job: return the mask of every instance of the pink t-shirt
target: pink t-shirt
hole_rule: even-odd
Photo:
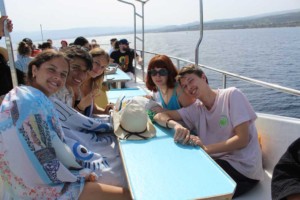
[[[188,107],[177,110],[190,130],[196,129],[198,134],[204,145],[214,144],[231,138],[234,135],[233,128],[244,122],[249,121],[249,142],[247,146],[241,149],[230,152],[215,154],[211,155],[212,157],[222,159],[227,161],[239,172],[249,178],[259,180],[263,177],[262,156],[258,140],[257,131],[254,122],[257,117],[252,107],[243,93],[239,89],[233,88],[219,89],[213,106],[210,110],[207,110],[205,106],[199,101],[196,102]]]

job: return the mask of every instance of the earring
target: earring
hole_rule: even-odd
[[[35,75],[32,75],[33,80],[35,77]]]

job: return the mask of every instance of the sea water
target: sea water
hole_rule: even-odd
[[[239,29],[221,30],[212,30],[204,31],[204,36],[199,51],[199,63],[212,67],[234,73],[244,76],[300,90],[300,27],[291,27],[288,28]],[[227,87],[235,86],[241,89],[246,95],[256,111],[266,113],[300,118],[300,98],[273,90],[267,89],[231,78],[227,78]],[[145,50],[173,56],[193,61],[195,60],[195,48],[199,38],[199,31],[180,31],[182,32],[148,33],[145,34]],[[134,47],[133,34],[129,35],[115,35],[107,36],[87,37],[90,41],[95,38],[102,48],[109,50],[110,48],[109,42],[111,38],[115,37],[119,39],[126,38],[130,43],[130,47]],[[222,88],[222,76],[216,73],[205,70],[212,88]],[[60,40],[55,40],[54,45],[59,48]],[[145,57],[146,64],[151,59],[152,55]],[[137,41],[137,48],[141,50],[141,43]],[[69,41],[74,41],[72,37]],[[174,64],[177,65],[174,59]]]

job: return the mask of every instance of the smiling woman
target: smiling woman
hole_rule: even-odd
[[[65,54],[57,52],[53,50],[49,50],[42,54],[39,54],[34,60],[29,63],[28,70],[28,77],[27,75],[28,85],[29,85],[38,89],[42,91],[46,96],[50,96],[52,94],[56,92],[65,85],[66,80],[69,70],[69,61]]]
[[[10,91],[5,97],[0,108],[0,177],[4,184],[5,197],[13,199],[123,199],[129,199],[129,195],[128,191],[120,187],[96,183],[94,175],[79,174],[79,169],[83,168],[75,158],[69,146],[64,143],[66,139],[56,110],[48,97],[64,86],[69,70],[69,60],[64,53],[49,50],[41,53],[29,64],[28,75],[28,86],[19,86]],[[75,170],[68,170],[72,168]]]
[[[107,99],[104,86],[102,87],[103,82],[106,68],[108,67],[109,61],[109,56],[107,52],[100,48],[93,48],[90,52],[93,62],[93,68],[89,71],[86,79],[80,87],[80,91],[82,95],[80,100],[77,105],[78,110],[84,113],[85,115],[90,116],[93,114],[108,114],[113,105],[109,104],[105,104],[104,108],[102,108],[96,103],[95,99],[98,97],[102,99]]]

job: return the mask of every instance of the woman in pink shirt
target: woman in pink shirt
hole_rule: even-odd
[[[252,107],[247,99],[241,91],[235,88],[217,89],[213,91],[208,84],[207,78],[202,70],[193,66],[189,66],[181,69],[177,78],[181,86],[187,94],[197,99],[195,103],[187,107],[174,111],[168,111],[155,115],[154,119],[161,125],[175,130],[174,141],[186,145],[194,145],[199,146],[215,160],[231,177],[237,183],[237,187],[234,196],[235,197],[243,194],[255,186],[263,176],[262,161],[261,151],[259,146],[256,128],[254,123],[256,115]],[[176,122],[183,119],[188,128],[183,127],[180,123]],[[189,130],[196,130],[197,135],[191,135]]]

